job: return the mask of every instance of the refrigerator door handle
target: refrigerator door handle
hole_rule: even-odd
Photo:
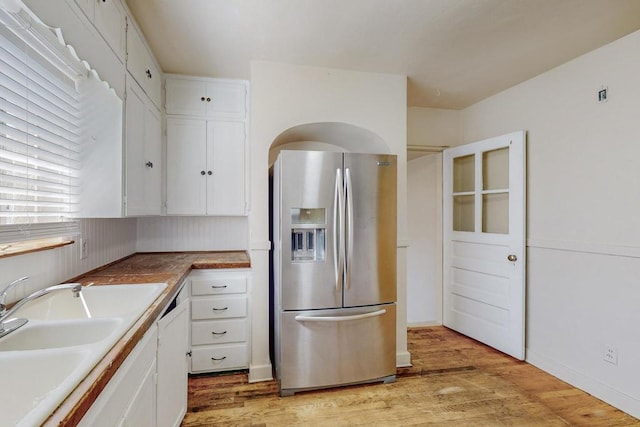
[[[353,257],[353,233],[354,235],[353,226],[353,187],[351,181],[351,176],[349,168],[345,168],[346,193],[345,197],[346,201],[346,220],[347,234],[345,239],[346,253],[345,267],[346,285],[346,290],[350,289],[351,283],[351,264]]]
[[[295,320],[300,322],[304,321],[313,322],[337,322],[359,320],[383,315],[386,313],[386,309],[383,309],[372,312],[354,315],[344,316],[307,316],[301,315],[295,316]]]
[[[334,202],[333,229],[334,272],[335,276],[335,285],[337,290],[341,289],[342,280],[344,265],[344,244],[343,240],[344,232],[344,194],[342,178],[342,172],[339,167],[336,171]]]

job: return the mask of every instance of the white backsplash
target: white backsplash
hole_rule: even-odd
[[[168,217],[157,217],[139,218],[137,228],[137,252],[144,252],[187,251],[219,250],[248,250],[248,217]]]
[[[30,279],[24,282],[7,295],[7,302],[12,302],[42,288],[67,281],[72,278],[103,265],[130,255],[136,251],[136,219],[82,219],[80,225],[81,235],[76,238],[74,244],[59,248],[10,257],[0,259],[0,287],[20,277],[29,275]],[[87,244],[87,259],[80,259],[80,242],[83,238]]]

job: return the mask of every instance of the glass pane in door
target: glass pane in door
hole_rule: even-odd
[[[459,157],[453,159],[453,192],[455,193],[475,191],[475,155],[470,155]]]
[[[483,190],[509,189],[509,147],[504,147],[499,149],[488,151],[482,153],[483,169]]]
[[[453,230],[458,231],[467,231],[471,232],[475,231],[475,195],[460,195],[453,197]]]
[[[509,234],[509,192],[501,193],[484,194],[482,198],[482,232],[487,233]]]

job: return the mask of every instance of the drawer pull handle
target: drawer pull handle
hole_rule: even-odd
[[[222,332],[218,332],[212,331],[211,334],[216,335],[224,335],[228,332],[226,331]]]
[[[213,361],[220,361],[226,359],[226,356],[221,357],[223,358],[219,358],[211,357],[212,362]]]
[[[211,288],[214,289],[222,289],[227,288],[227,285],[211,285]]]
[[[215,311],[224,311],[228,309],[228,307],[221,308],[217,308],[213,307],[212,310]]]

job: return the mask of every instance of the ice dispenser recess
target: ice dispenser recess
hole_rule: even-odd
[[[325,260],[326,240],[326,217],[324,208],[291,208],[291,253],[293,262],[316,262]]]

